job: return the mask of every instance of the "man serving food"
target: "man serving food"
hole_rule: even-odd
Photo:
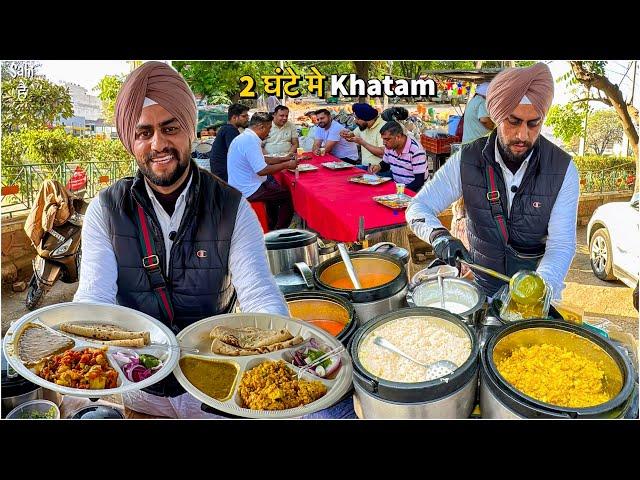
[[[527,68],[514,68],[503,71],[492,80],[487,93],[487,110],[498,128],[489,135],[463,145],[461,150],[455,153],[414,198],[406,213],[407,221],[416,235],[431,244],[437,256],[452,265],[460,258],[511,276],[520,270],[535,270],[553,290],[553,296],[560,299],[564,280],[576,250],[576,220],[579,191],[578,171],[569,154],[539,134],[553,97],[553,78],[547,65],[539,63]],[[464,198],[467,215],[469,251],[443,227],[436,216],[460,197]],[[493,296],[504,283],[481,272],[475,272],[476,282],[488,296]]]

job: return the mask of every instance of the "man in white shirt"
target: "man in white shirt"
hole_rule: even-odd
[[[540,135],[540,130],[553,98],[553,78],[546,64],[539,63],[531,67],[507,69],[493,79],[487,93],[487,110],[498,128],[488,137],[483,137],[462,146],[461,151],[454,154],[416,196],[406,212],[407,221],[416,235],[431,244],[437,256],[452,265],[461,258],[511,276],[522,269],[537,271],[552,289],[554,298],[560,298],[566,276],[576,249],[576,222],[579,187],[578,173],[575,164],[567,153]],[[441,225],[437,215],[460,197],[464,198],[467,215],[469,251]],[[475,272],[476,282],[489,297],[505,284],[480,272]]]
[[[288,308],[269,269],[262,230],[253,209],[240,193],[216,177],[196,167],[190,159],[190,146],[194,139],[197,114],[194,98],[186,83],[176,71],[162,62],[147,62],[130,74],[121,89],[116,102],[115,114],[118,134],[125,147],[136,159],[139,169],[136,178],[124,178],[101,192],[90,204],[85,215],[82,233],[83,250],[79,287],[74,298],[76,302],[97,302],[124,305],[155,317],[177,332],[200,319],[230,311],[235,303],[236,295],[242,311],[288,315]],[[187,418],[212,416],[199,410],[201,403],[184,391],[171,375],[148,389],[122,394],[126,408],[153,415]],[[151,239],[149,252],[140,239],[144,238],[142,218]]]
[[[239,190],[249,202],[260,201],[266,203],[269,225],[269,229],[283,229],[289,227],[293,214],[293,205],[290,192],[287,188],[280,185],[271,175],[285,169],[294,169],[298,166],[293,153],[285,157],[264,157],[261,145],[263,140],[267,138],[272,127],[273,116],[269,113],[263,112],[257,112],[252,115],[248,128],[244,132],[234,139],[230,146],[227,159],[228,166],[229,184]]]
[[[320,155],[320,147],[323,147],[325,154],[330,153],[339,159],[355,165],[359,163],[358,151],[356,144],[348,141],[339,134],[346,129],[338,122],[333,120],[330,113],[327,109],[321,109],[316,112],[317,123],[314,132],[314,138],[313,151],[315,155]]]

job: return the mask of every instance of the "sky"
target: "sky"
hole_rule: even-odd
[[[97,95],[97,92],[91,91],[105,75],[110,75],[127,74],[130,70],[129,64],[125,61],[105,61],[65,60],[63,61],[38,61],[43,65],[38,71],[57,84],[63,81],[71,82],[78,84],[87,89],[88,93],[92,95]]]
[[[64,61],[39,61],[42,65],[40,72],[55,82],[68,81],[78,84],[86,88],[90,94],[96,95],[92,90],[104,75],[128,74],[130,70],[129,64],[125,61],[108,61],[66,60]],[[622,79],[629,61],[618,61],[612,60],[607,63],[607,72],[609,79],[615,83]],[[570,94],[563,83],[556,83],[555,87],[554,104],[564,104],[571,100]],[[549,66],[555,79],[570,70],[568,61],[550,61]],[[630,97],[633,75],[632,69],[622,82],[621,89],[626,98]],[[636,86],[634,98],[634,105],[640,105],[640,65],[636,77]],[[592,107],[604,107],[604,104],[592,102]]]

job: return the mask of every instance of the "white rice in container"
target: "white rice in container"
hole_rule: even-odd
[[[412,383],[428,381],[435,378],[427,378],[425,368],[403,357],[373,343],[375,336],[383,337],[404,352],[424,364],[428,364],[441,360],[449,360],[460,366],[467,360],[471,352],[471,342],[464,330],[452,323],[447,324],[445,320],[431,317],[406,317],[387,322],[370,332],[361,344],[358,354],[359,359],[365,369],[374,375],[383,379],[403,383]]]

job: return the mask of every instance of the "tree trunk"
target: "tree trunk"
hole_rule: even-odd
[[[595,73],[589,72],[582,62],[576,61],[571,61],[570,64],[577,80],[588,88],[593,87],[605,93],[605,94],[621,120],[623,127],[625,133],[629,139],[636,157],[639,155],[639,137],[638,132],[633,124],[628,107],[618,86],[610,82],[607,77]]]
[[[368,81],[369,77],[369,71],[372,61],[353,61],[356,71],[357,76],[365,82],[365,85]],[[358,96],[358,103],[366,103],[367,99],[367,96]]]
[[[620,117],[624,131],[628,138],[636,158],[636,179],[634,192],[640,191],[640,169],[639,136],[631,117],[630,107],[626,103],[618,86],[610,82],[606,76],[590,72],[581,61],[570,61],[571,68],[577,80],[584,85],[588,87],[593,87],[603,92]],[[633,106],[633,114],[638,112]]]

